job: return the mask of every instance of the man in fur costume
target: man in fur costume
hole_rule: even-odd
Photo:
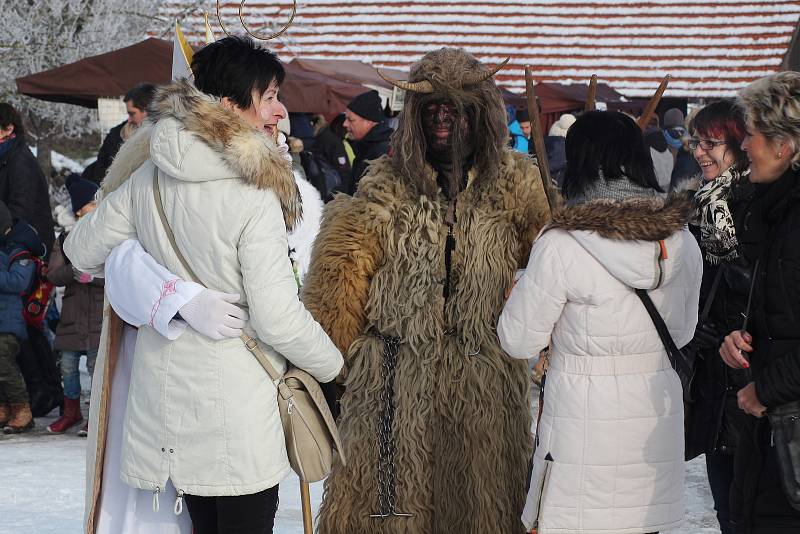
[[[337,463],[326,483],[319,524],[319,534],[390,533],[522,533],[521,519],[532,447],[529,378],[526,362],[512,360],[500,349],[495,327],[515,271],[524,265],[534,239],[549,214],[537,166],[523,155],[505,147],[508,134],[502,98],[491,76],[493,72],[462,50],[444,48],[427,54],[411,68],[411,83],[396,82],[407,89],[404,109],[392,141],[393,153],[372,163],[353,197],[341,195],[327,205],[303,293],[305,304],[347,358],[342,378],[346,386],[339,421],[347,464]]]

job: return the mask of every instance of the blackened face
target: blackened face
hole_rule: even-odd
[[[468,136],[468,119],[460,113],[457,107],[447,101],[442,102],[432,102],[426,106],[423,118],[423,124],[428,143],[429,149],[435,152],[440,152],[449,149],[453,140],[455,128],[458,126],[463,129],[463,136]]]

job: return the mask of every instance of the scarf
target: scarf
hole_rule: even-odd
[[[749,168],[743,172],[730,168],[715,179],[707,182],[697,191],[694,198],[699,213],[701,237],[701,245],[705,252],[706,260],[715,265],[736,259],[739,255],[737,248],[738,242],[733,218],[728,203],[731,198],[731,190],[749,176]]]
[[[0,142],[0,159],[4,158],[11,150],[16,144],[15,139],[16,135],[12,133],[11,135],[6,138],[3,142]]]
[[[567,206],[571,206],[597,200],[611,200],[622,201],[637,198],[657,198],[658,192],[651,188],[643,187],[633,183],[625,177],[606,179],[600,169],[599,172],[599,178],[586,188],[579,196],[567,200]]]

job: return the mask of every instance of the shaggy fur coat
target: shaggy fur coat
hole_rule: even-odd
[[[373,163],[354,197],[340,196],[326,206],[302,300],[345,355],[346,391],[341,401],[340,431],[348,464],[336,463],[327,483],[319,520],[319,534],[392,533],[522,533],[521,514],[532,447],[529,375],[526,362],[509,358],[500,347],[495,326],[516,269],[524,267],[532,242],[550,214],[538,171],[533,162],[521,154],[503,148],[497,178],[489,179],[470,170],[467,187],[456,198],[454,235],[456,248],[452,251],[449,298],[444,298],[447,199],[422,193],[417,183],[395,171],[388,157]],[[395,420],[396,509],[413,517],[369,518],[378,511],[378,432],[384,344],[377,334],[400,338],[395,381]],[[437,181],[433,168],[425,168],[426,183]]]

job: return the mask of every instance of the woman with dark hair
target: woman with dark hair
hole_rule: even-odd
[[[757,80],[740,91],[738,102],[743,109],[747,128],[742,145],[750,162],[749,180],[754,184],[754,198],[746,208],[738,237],[744,255],[753,268],[752,302],[749,311],[746,331],[741,324],[725,337],[719,351],[724,362],[733,369],[745,369],[749,380],[736,394],[738,406],[745,414],[734,461],[734,478],[731,489],[731,514],[737,534],[793,534],[800,531],[800,503],[798,497],[796,464],[778,462],[778,455],[784,453],[796,455],[800,434],[797,421],[800,413],[800,334],[800,94],[800,73],[786,71]],[[786,413],[788,435],[779,433],[765,415],[780,412]]]
[[[46,246],[48,256],[51,250],[54,242],[54,225],[51,214],[47,181],[35,157],[28,147],[24,127],[19,113],[9,104],[0,102],[0,200],[6,204],[13,217],[25,220],[35,229]]]
[[[646,289],[678,347],[691,341],[696,322],[701,266],[700,250],[686,226],[692,211],[692,201],[684,195],[663,198],[641,131],[632,119],[618,112],[594,111],[583,114],[570,129],[566,139],[565,208],[554,213],[552,222],[534,243],[526,270],[513,290],[499,320],[498,333],[503,348],[512,357],[529,358],[549,345],[551,350],[529,494],[522,519],[527,529],[537,525],[539,534],[597,532],[647,533],[677,528],[684,515],[683,399],[681,385],[652,319],[635,289]]]
[[[747,157],[741,147],[746,131],[742,110],[732,101],[718,101],[709,104],[697,112],[689,123],[690,138],[687,143],[702,171],[702,183],[694,198],[697,210],[697,224],[691,226],[704,255],[703,276],[700,297],[701,316],[694,340],[698,356],[691,394],[693,402],[687,416],[686,431],[686,459],[705,454],[708,477],[722,534],[733,534],[733,527],[730,523],[729,495],[733,472],[733,456],[744,417],[736,402],[736,392],[746,385],[745,373],[728,368],[719,359],[717,353],[722,336],[740,325],[745,311],[749,287],[749,264],[739,251],[738,229],[743,221],[743,210],[752,194]]]
[[[121,148],[104,181],[104,197],[95,211],[78,223],[63,245],[74,266],[83,272],[100,273],[114,247],[136,238],[155,261],[178,276],[160,286],[161,295],[136,337],[130,388],[122,438],[119,477],[131,487],[152,492],[154,512],[168,481],[178,491],[173,511],[180,515],[185,498],[195,534],[271,533],[278,499],[278,483],[290,473],[275,385],[241,339],[225,339],[244,333],[281,374],[289,362],[327,383],[339,374],[343,361],[340,353],[298,299],[296,281],[288,254],[287,230],[296,227],[301,216],[300,196],[290,166],[274,139],[286,110],[277,98],[285,70],[276,56],[247,38],[227,37],[198,50],[193,59],[194,87],[182,79],[158,90],[148,112],[148,120]],[[95,390],[100,390],[89,417],[98,448],[90,455],[87,532],[95,532],[102,476],[110,379],[121,341],[121,318],[109,312],[95,370]],[[191,280],[190,268],[206,286],[178,312],[191,327],[174,339],[159,335],[154,323],[172,320],[176,312],[165,304],[183,280]],[[226,309],[223,322],[211,333],[194,324],[211,306]],[[174,230],[174,242],[166,235],[165,224]],[[186,257],[186,268],[175,251]]]

